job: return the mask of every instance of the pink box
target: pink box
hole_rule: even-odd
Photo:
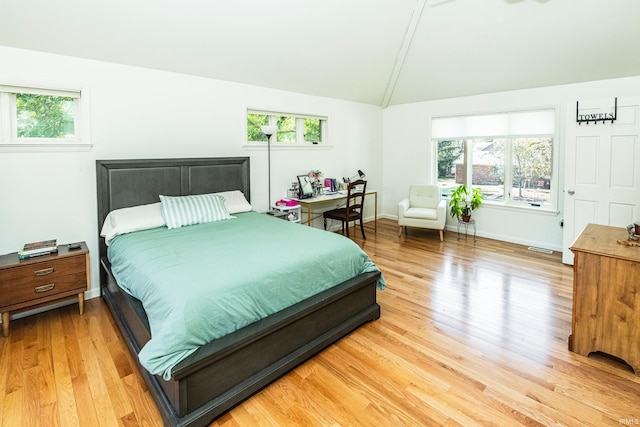
[[[297,204],[299,203],[295,200],[287,199],[282,199],[275,203],[279,206],[285,206],[290,207],[299,205]]]

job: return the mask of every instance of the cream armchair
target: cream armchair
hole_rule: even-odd
[[[413,227],[439,230],[440,240],[443,241],[443,232],[446,221],[446,200],[441,199],[441,191],[439,186],[435,185],[411,185],[408,198],[401,200],[398,205],[398,225],[400,226],[399,235],[401,234],[404,228],[406,234],[406,227]]]

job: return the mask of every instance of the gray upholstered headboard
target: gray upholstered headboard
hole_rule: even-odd
[[[225,158],[192,158],[96,160],[97,201],[98,213],[98,234],[107,215],[111,210],[158,202],[160,194],[177,196],[181,195],[202,194],[233,190],[241,190],[250,202],[250,163],[248,157],[229,157]],[[103,238],[99,238],[100,257],[106,256],[106,246]]]

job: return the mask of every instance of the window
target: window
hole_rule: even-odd
[[[81,92],[72,90],[58,90],[0,85],[0,146],[22,147],[69,146],[89,145],[86,137],[87,127],[81,120],[82,115]]]
[[[546,205],[551,205],[551,184],[553,165],[553,139],[549,137],[543,138],[516,138],[512,140],[512,187],[510,191],[511,200],[533,204]]]
[[[485,200],[504,200],[505,194],[505,190],[504,186],[505,180],[505,148],[508,144],[508,141],[503,139],[475,139],[470,141],[472,149],[471,158],[472,168],[471,183],[472,187],[479,187]]]
[[[75,138],[75,133],[74,106],[75,98],[63,96],[44,95],[21,93],[15,95],[17,138]]]
[[[464,157],[465,149],[464,140],[443,140],[441,141],[436,141],[437,147],[437,181],[442,188],[442,193],[447,196],[459,185],[466,182],[466,169]]]
[[[555,110],[541,110],[535,111],[459,117],[434,118],[432,122],[432,137],[436,146],[437,158],[437,181],[442,186],[443,194],[448,194],[460,184],[480,188],[485,201],[505,204],[555,208],[557,197],[556,192],[557,184],[554,180],[554,154]]]
[[[264,125],[273,125],[277,127],[276,133],[272,140],[272,143],[280,143],[284,145],[297,145],[326,144],[327,122],[327,117],[271,112],[265,112],[252,110],[248,110],[247,115],[247,141],[251,143],[267,141],[266,137],[262,132],[260,127]]]

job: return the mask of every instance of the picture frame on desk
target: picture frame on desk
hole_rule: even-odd
[[[308,175],[298,175],[297,177],[299,184],[299,199],[303,199],[312,197],[314,193],[313,186],[310,179]]]

